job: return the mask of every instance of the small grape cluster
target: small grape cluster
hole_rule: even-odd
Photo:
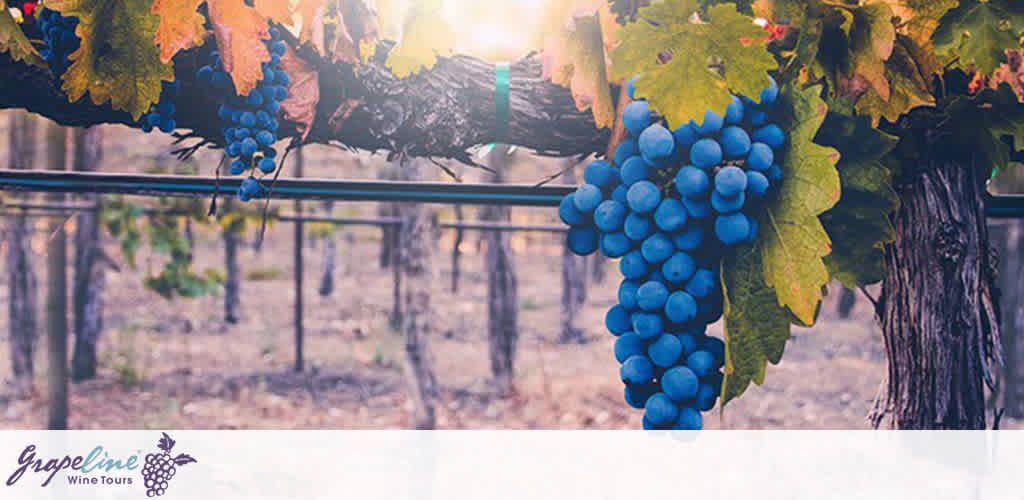
[[[150,111],[142,116],[139,125],[144,132],[149,133],[155,128],[165,133],[171,133],[176,129],[175,114],[175,101],[178,95],[179,85],[177,81],[171,82],[163,81],[159,103],[151,106]]]
[[[272,26],[269,30],[271,38],[266,42],[271,55],[270,60],[262,64],[263,78],[247,96],[238,96],[230,75],[225,71],[219,52],[211,52],[209,64],[198,69],[197,77],[200,81],[208,83],[224,97],[217,113],[222,122],[227,156],[233,159],[230,165],[230,174],[235,175],[250,174],[241,184],[238,194],[240,200],[245,201],[262,196],[265,189],[252,174],[254,167],[264,174],[275,172],[277,152],[273,145],[277,140],[278,121],[277,116],[280,109],[280,102],[288,97],[289,76],[280,66],[281,59],[287,49],[278,29]]]
[[[80,40],[74,32],[79,22],[78,18],[73,16],[65,17],[55,11],[43,8],[39,13],[37,24],[42,34],[46,47],[39,53],[47,63],[54,74],[59,77],[67,70],[70,65],[69,55],[80,47]]]
[[[176,467],[172,458],[168,453],[151,453],[146,456],[142,472],[146,489],[147,497],[161,496],[165,493],[169,481],[173,478],[176,473]]]
[[[625,279],[618,289],[618,302],[606,315],[606,327],[617,338],[613,354],[621,364],[620,375],[625,385],[625,401],[644,412],[644,429],[698,430],[704,425],[701,413],[713,408],[722,388],[725,347],[721,339],[706,334],[706,326],[721,319],[724,303],[719,282],[721,257],[730,247],[755,241],[757,233],[756,210],[783,178],[777,157],[786,139],[782,128],[767,121],[779,93],[775,81],[760,94],[760,102],[734,96],[724,116],[708,110],[701,125],[693,121],[671,131],[653,114],[645,100],[632,101],[623,111],[622,122],[630,135],[614,150],[613,165],[600,160],[589,163],[584,172],[584,184],[561,200],[559,216],[570,228],[566,242],[574,253],[586,255],[599,250],[608,258],[621,258],[618,265]],[[632,79],[627,90],[632,99],[636,95]]]
[[[158,442],[158,447],[161,452],[147,454],[142,470],[142,474],[147,497],[161,496],[166,492],[169,482],[175,476],[177,467],[198,462],[194,458],[187,454],[182,453],[172,457],[171,453],[176,443],[167,433],[163,433]]]

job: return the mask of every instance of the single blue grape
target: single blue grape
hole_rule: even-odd
[[[687,219],[687,213],[685,208],[679,200],[671,198],[665,198],[658,206],[653,215],[653,219],[657,227],[661,230],[672,233],[686,225]]]
[[[677,251],[668,259],[663,264],[661,270],[667,282],[678,285],[683,283],[691,278],[696,270],[696,264],[693,258],[684,251]]]
[[[169,133],[173,132],[176,128],[176,122],[172,119],[169,118],[160,120],[159,129],[165,133]]]
[[[717,134],[720,132],[724,124],[724,119],[722,116],[711,110],[706,110],[703,123],[698,128],[698,133],[704,136],[709,136]]]
[[[620,376],[623,382],[630,384],[643,384],[651,382],[654,376],[654,368],[650,360],[643,355],[634,355],[626,359],[620,369]]]
[[[703,425],[701,413],[693,408],[687,406],[680,409],[678,418],[673,426],[673,430],[701,430]]]
[[[723,341],[716,337],[709,336],[705,338],[701,344],[701,349],[712,354],[715,360],[715,366],[721,366],[724,364],[725,354],[725,345]]]
[[[236,157],[240,155],[240,151],[241,147],[238,142],[232,142],[228,144],[225,150],[228,156],[232,157]]]
[[[620,167],[630,158],[639,154],[638,146],[636,140],[630,138],[626,138],[616,148],[613,155],[613,160],[614,164]]]
[[[611,199],[618,202],[624,206],[628,206],[628,201],[627,197],[628,189],[624,184],[618,184],[613,190],[611,194]]]
[[[270,49],[271,53],[275,54],[280,56],[285,54],[286,50],[286,44],[281,41],[276,41],[270,44]]]
[[[758,129],[751,135],[751,139],[756,142],[760,142],[768,145],[774,150],[780,149],[785,143],[785,133],[777,124],[769,124]]]
[[[264,99],[261,93],[257,91],[252,91],[246,98],[246,104],[253,107],[258,107],[264,104]]]
[[[674,323],[685,323],[694,319],[697,314],[697,303],[693,296],[683,291],[676,291],[671,294],[666,301],[664,311],[667,318]]]
[[[632,250],[623,256],[619,263],[620,271],[626,279],[634,280],[645,277],[649,271],[647,263],[639,250]]]
[[[675,141],[671,132],[663,126],[659,124],[653,124],[646,128],[641,134],[638,139],[638,143],[641,154],[644,160],[651,165],[660,166],[665,165],[671,157],[675,149]]]
[[[683,196],[694,199],[704,199],[708,196],[708,192],[710,188],[710,181],[706,172],[693,166],[688,165],[681,168],[677,174],[675,179],[677,191]]]
[[[247,170],[247,164],[240,160],[235,160],[231,162],[229,171],[231,175],[240,175]]]
[[[261,150],[262,154],[263,152],[264,157],[271,158],[271,159],[276,158],[277,154],[277,150],[272,147],[265,147],[261,148]]]
[[[197,79],[202,82],[210,82],[213,74],[213,69],[208,65],[203,65],[197,72]]]
[[[697,200],[684,197],[682,201],[690,217],[696,219],[703,219],[711,215],[712,209],[711,202],[708,200]]]
[[[695,224],[690,224],[683,231],[678,233],[673,236],[673,242],[677,249],[688,252],[697,250],[700,246],[703,240],[703,236],[704,232],[702,226]]]
[[[664,331],[664,324],[660,314],[643,312],[634,312],[631,316],[633,331],[643,339],[651,339],[661,335]]]
[[[647,101],[634,101],[626,106],[622,116],[622,120],[625,127],[633,137],[639,137],[642,132],[651,124],[652,115]]]
[[[242,156],[246,157],[250,157],[254,155],[258,149],[258,145],[256,141],[250,137],[251,138],[247,138],[240,142],[240,151]]]
[[[624,391],[624,398],[629,405],[636,409],[644,409],[645,404],[652,395],[657,392],[657,386],[654,384],[648,384],[634,385],[626,384]]]
[[[272,115],[276,115],[280,109],[279,103],[275,101],[269,101],[265,103],[264,108],[266,111]],[[276,122],[272,121],[270,126],[268,128],[276,130],[277,127]]]
[[[636,294],[637,304],[643,311],[652,312],[657,311],[663,308],[669,295],[669,292],[665,285],[656,281],[647,281],[638,288]]]
[[[701,378],[705,378],[711,375],[711,374],[715,368],[714,358],[712,354],[706,351],[698,350],[688,356],[686,360],[686,366],[692,370],[694,374]]]
[[[639,355],[643,355],[647,349],[647,341],[642,338],[634,332],[627,332],[618,337],[614,344],[614,354],[616,359],[619,363],[623,363],[632,356]]]
[[[631,322],[631,314],[625,307],[617,304],[609,309],[605,318],[605,324],[607,328],[612,334],[617,336],[630,331],[632,327]]]
[[[722,196],[726,198],[734,198],[746,189],[747,182],[747,178],[744,171],[740,168],[735,166],[725,166],[715,176],[715,190]]]
[[[654,183],[645,180],[637,182],[630,187],[627,193],[627,199],[629,208],[638,213],[645,214],[652,212],[656,209],[662,198],[660,189]]]
[[[277,101],[282,101],[286,99],[289,95],[289,93],[286,86],[282,85],[279,85],[274,87],[276,91],[275,97]]]
[[[603,200],[603,194],[600,188],[591,184],[582,184],[576,191],[573,198],[574,204],[578,210],[586,214],[591,214]]]
[[[600,160],[595,160],[585,167],[583,178],[585,182],[603,188],[611,184],[617,175],[611,166],[607,162]]]
[[[599,234],[595,228],[587,226],[572,227],[567,234],[567,243],[570,250],[577,255],[589,255],[596,251],[598,247]]]
[[[630,187],[640,181],[648,179],[650,172],[650,168],[641,156],[633,156],[626,160],[620,169],[620,176],[624,185]]]
[[[160,125],[161,119],[160,115],[157,113],[149,113],[146,118],[146,122],[151,126],[156,127]]]
[[[617,295],[620,305],[631,311],[635,311],[639,307],[637,301],[637,290],[639,289],[640,283],[636,281],[624,280],[620,285]]]
[[[239,193],[245,195],[250,198],[255,198],[260,196],[264,190],[262,186],[254,177],[246,177],[240,185]]]
[[[578,226],[584,224],[586,220],[586,215],[575,206],[574,199],[575,193],[570,193],[561,199],[558,212],[560,219],[566,224],[570,226]]]
[[[761,91],[760,100],[762,105],[770,105],[775,103],[778,97],[779,91],[777,84],[774,78],[769,75],[770,85]]]
[[[727,108],[725,118],[725,124],[733,125],[741,123],[744,115],[744,107],[741,99],[736,96],[731,96],[732,101]]]
[[[679,340],[682,347],[681,359],[687,357],[697,350],[697,343],[694,336],[683,331],[682,333],[675,334]]]
[[[621,257],[631,250],[633,246],[633,242],[626,237],[624,233],[620,232],[604,233],[600,239],[600,249],[603,255],[609,258],[617,258]]]
[[[654,225],[650,218],[631,211],[624,221],[623,230],[624,234],[631,240],[641,242],[654,233]]]
[[[747,132],[737,126],[730,126],[723,129],[721,136],[721,143],[724,154],[726,158],[735,159],[745,157],[749,152],[751,145],[751,139]]]
[[[663,368],[668,368],[672,366],[679,360],[682,353],[682,346],[676,336],[667,333],[662,335],[649,346],[647,352],[649,357],[654,365]]]
[[[756,142],[751,147],[750,153],[747,158],[747,166],[753,170],[762,171],[769,169],[774,160],[774,155],[771,148],[767,144]]]
[[[608,233],[619,231],[622,227],[628,212],[627,207],[618,202],[613,200],[605,200],[598,205],[594,212],[594,224],[602,231]]]
[[[746,191],[756,199],[763,199],[767,194],[770,187],[770,183],[767,177],[760,172],[751,170],[746,172],[747,182]]]
[[[716,286],[716,277],[714,273],[707,269],[698,269],[684,288],[684,290],[697,300],[705,299],[711,295]]]
[[[258,167],[260,171],[267,174],[272,173],[276,169],[276,165],[273,159],[266,158],[262,158],[258,163]]]
[[[255,116],[252,112],[244,111],[239,116],[238,123],[245,127],[251,128],[255,126]]]
[[[269,146],[276,141],[276,136],[271,132],[266,130],[262,130],[257,133],[255,137],[260,146]]]
[[[672,401],[681,402],[691,399],[697,395],[699,387],[699,379],[690,369],[684,366],[677,366],[666,371],[661,378],[661,389]]]
[[[745,214],[740,213],[719,216],[715,222],[715,232],[717,237],[723,244],[731,246],[747,241],[750,233],[750,227],[749,220]]]
[[[743,208],[746,201],[746,197],[744,193],[740,191],[739,195],[729,198],[720,195],[718,191],[712,192],[711,205],[714,210],[721,214],[728,214],[737,212]]]
[[[690,163],[698,168],[707,169],[719,164],[722,160],[723,154],[721,147],[718,142],[712,139],[700,139],[690,148]]]
[[[679,415],[679,409],[671,400],[668,396],[660,392],[651,396],[647,401],[645,405],[645,416],[654,426],[661,427],[671,424],[677,420]]]
[[[673,131],[673,135],[676,142],[677,148],[683,151],[688,151],[699,138],[699,134],[696,126],[693,121],[692,121],[677,128]]]
[[[251,131],[252,130],[244,127],[236,127],[231,129],[232,133],[231,135],[235,141],[241,141],[250,136]]]
[[[694,404],[697,410],[704,411],[708,411],[713,408],[717,398],[718,393],[712,385],[708,384],[700,384]]]
[[[218,116],[222,121],[226,122],[231,121],[234,111],[232,108],[224,104],[222,104],[218,109]]]
[[[641,245],[641,253],[644,259],[650,264],[659,264],[663,262],[671,256],[675,249],[674,245],[666,234],[658,232],[645,239]]]

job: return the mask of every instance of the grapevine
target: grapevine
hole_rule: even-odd
[[[645,410],[643,425],[645,429],[697,430],[703,427],[701,412],[712,410],[722,389],[725,346],[721,339],[707,334],[706,326],[721,319],[723,309],[719,261],[725,253],[756,239],[758,209],[783,180],[778,158],[787,139],[784,130],[768,120],[779,97],[775,81],[755,100],[735,95],[723,116],[708,109],[701,124],[691,121],[670,132],[664,120],[654,115],[645,99],[628,103],[620,119],[630,135],[614,150],[613,165],[600,159],[589,164],[584,171],[584,184],[563,199],[559,209],[560,218],[569,225],[568,246],[582,256],[598,251],[610,258],[620,258],[619,267],[625,279],[618,289],[618,302],[606,315],[606,327],[616,338],[613,355],[621,364],[620,375],[625,387],[624,398],[631,407]],[[627,90],[631,98],[636,95],[630,81]]]

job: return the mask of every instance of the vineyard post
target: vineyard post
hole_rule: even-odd
[[[1024,221],[1017,220],[997,221],[990,225],[993,243],[998,248],[1001,309],[1001,337],[1004,356],[1003,376],[1000,381],[1001,398],[996,398],[998,408],[1000,403],[1006,410],[1006,416],[1017,418],[1024,417],[1024,279],[1024,254]]]
[[[7,249],[7,265],[9,296],[9,342],[14,391],[19,397],[27,396],[32,390],[34,371],[34,354],[37,336],[37,285],[32,263],[30,243],[32,235],[28,219],[23,213],[9,218]],[[9,130],[8,162],[11,167],[16,169],[31,168],[35,162],[38,142],[37,132],[39,120],[28,112],[20,111],[10,115]],[[25,195],[22,199],[28,200],[30,195]]]
[[[519,333],[518,328],[518,283],[508,235],[506,231],[490,230],[483,233],[486,242],[485,267],[487,271],[488,307],[488,331],[490,362],[495,389],[499,397],[506,397],[514,391],[514,370]],[[489,182],[500,184],[504,182],[507,170],[509,146],[495,143],[488,155],[488,164],[491,171]],[[506,222],[510,219],[508,206],[494,204],[482,207],[480,217],[483,221]]]
[[[67,430],[68,398],[68,366],[67,351],[68,335],[67,312],[67,275],[65,220],[61,217],[49,218],[47,253],[47,290],[46,315],[48,346],[48,430]],[[70,134],[68,129],[52,122],[47,125],[46,149],[47,153],[47,165],[53,170],[67,170],[67,165]],[[63,203],[65,196],[61,193],[52,193],[46,198],[53,203]]]
[[[103,328],[103,295],[106,284],[105,268],[107,261],[103,260],[99,215],[99,197],[94,194],[86,195],[86,200],[92,202],[94,210],[78,212],[76,222],[72,303],[75,340],[71,364],[71,378],[76,382],[96,377],[97,361],[97,344]],[[72,134],[74,138],[73,169],[83,171],[96,171],[102,158],[102,127],[75,128]]]
[[[321,277],[318,288],[318,294],[323,297],[328,297],[333,293],[334,287],[334,277],[336,265],[336,258],[339,236],[337,232],[342,228],[338,227],[334,227],[330,233],[325,236],[324,241],[324,256]],[[333,216],[334,210],[334,205],[333,201],[324,201],[322,205],[325,212],[328,216]]]
[[[303,275],[304,271],[303,258],[304,230],[304,222],[300,219],[294,222],[294,250],[293,254],[295,298],[294,309],[294,320],[295,350],[294,371],[301,373],[304,368],[304,336],[303,313]],[[295,164],[294,177],[299,178],[303,176],[304,158],[302,147],[295,150]],[[294,210],[297,216],[302,217],[302,204],[301,200],[294,200]]]
[[[222,225],[221,230],[224,247],[225,264],[224,305],[225,323],[234,324],[239,321],[240,295],[241,279],[238,259],[239,237],[240,229],[245,220],[241,218],[233,218],[228,224]],[[231,213],[235,205],[235,200],[229,199],[225,201],[225,213]]]

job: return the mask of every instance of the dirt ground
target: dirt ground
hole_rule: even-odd
[[[97,379],[71,386],[70,425],[76,429],[300,429],[409,428],[413,419],[402,370],[402,338],[389,324],[392,290],[391,272],[376,267],[380,231],[366,227],[340,228],[335,292],[327,298],[317,294],[324,244],[311,236],[307,241],[305,290],[306,374],[293,374],[293,312],[292,225],[273,224],[259,253],[247,244],[239,256],[243,271],[241,323],[228,326],[223,320],[223,295],[168,301],[142,287],[142,276],[159,265],[160,258],[143,249],[137,268],[109,274],[105,310],[105,332],[100,344],[100,370]],[[610,262],[604,283],[591,283],[579,323],[589,338],[583,345],[556,345],[560,305],[560,244],[557,234],[517,234],[513,241],[520,284],[520,334],[515,397],[496,399],[489,387],[486,333],[486,284],[475,233],[467,233],[459,293],[449,291],[451,231],[443,239],[438,261],[441,271],[434,296],[437,323],[429,342],[441,391],[438,412],[439,428],[572,429],[639,429],[641,413],[626,406],[612,350],[613,338],[604,332],[602,317],[616,296],[618,269]],[[826,299],[818,325],[795,329],[782,363],[769,368],[765,385],[751,388],[721,414],[716,410],[705,417],[707,428],[746,429],[868,429],[866,417],[886,372],[884,351],[869,303],[860,298],[849,321],[836,318],[834,295]],[[167,139],[110,127],[106,171],[146,170],[154,153],[166,149]],[[24,401],[0,394],[0,428],[39,428],[45,425],[45,354],[39,352],[34,396]],[[374,178],[374,168],[355,165],[348,156],[327,147],[307,153],[307,172],[318,177]],[[199,226],[196,232],[195,269],[223,268],[223,246],[215,228]],[[517,222],[556,223],[554,209],[513,209]],[[513,180],[536,181],[558,169],[550,163],[514,170]],[[0,321],[0,380],[9,377],[6,313]],[[336,214],[373,216],[377,211],[373,203],[336,205]],[[211,173],[217,155],[206,153],[199,158],[202,173]],[[42,251],[46,234],[40,230],[32,247]],[[35,264],[41,286],[45,275],[41,254]],[[107,237],[106,246],[111,255],[118,255],[116,242]],[[0,286],[0,304],[7,301],[7,286]],[[440,207],[443,219],[451,216],[449,207]],[[721,324],[710,329],[720,335]]]

